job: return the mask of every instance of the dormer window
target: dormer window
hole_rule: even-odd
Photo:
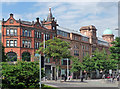
[[[10,24],[13,24],[14,20],[13,22],[13,19],[10,19]]]

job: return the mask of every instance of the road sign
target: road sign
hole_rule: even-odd
[[[109,70],[109,74],[112,74],[112,70]]]

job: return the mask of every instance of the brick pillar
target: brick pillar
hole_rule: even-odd
[[[22,61],[22,53],[18,52],[17,55],[17,60]]]
[[[34,50],[31,54],[31,62],[34,62]]]

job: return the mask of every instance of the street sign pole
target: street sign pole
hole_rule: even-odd
[[[112,70],[109,70],[110,78],[112,83]]]
[[[69,67],[68,64],[69,65],[68,61],[68,57],[67,59],[67,81],[68,79],[69,73],[68,69]]]

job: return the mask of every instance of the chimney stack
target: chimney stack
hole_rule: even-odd
[[[13,17],[13,14],[11,12],[10,17]]]
[[[39,17],[36,18],[37,22],[39,22]]]

